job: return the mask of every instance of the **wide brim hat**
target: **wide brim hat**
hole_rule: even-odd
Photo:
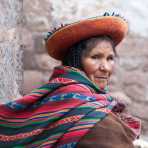
[[[116,47],[123,39],[127,33],[128,31],[128,25],[126,21],[122,18],[118,16],[100,16],[102,17],[97,17],[83,20],[70,24],[67,25],[60,28],[53,33],[52,32],[46,41],[46,45],[49,55],[54,58],[62,61],[67,54],[70,48],[71,47],[75,44],[83,40],[85,40],[94,37],[105,36],[109,36],[113,41]]]

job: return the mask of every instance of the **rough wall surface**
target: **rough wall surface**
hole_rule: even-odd
[[[5,101],[9,99],[18,97],[19,95],[19,86],[21,85],[22,79],[21,58],[20,43],[19,25],[21,20],[22,2],[19,0],[1,0],[0,3],[0,101]]]

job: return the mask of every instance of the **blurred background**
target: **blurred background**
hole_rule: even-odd
[[[5,102],[13,98],[17,98],[30,92],[32,89],[37,87],[48,81],[52,71],[55,66],[60,64],[60,62],[53,59],[48,55],[45,48],[44,39],[48,31],[63,24],[72,22],[90,17],[102,15],[105,11],[112,13],[113,12],[121,14],[129,23],[129,33],[122,43],[116,48],[119,56],[117,60],[116,71],[112,77],[110,84],[111,92],[116,96],[127,103],[129,109],[134,115],[142,120],[142,138],[146,141],[148,141],[148,89],[148,16],[147,18],[148,10],[148,0],[73,0],[5,0],[1,0],[0,3],[0,66],[0,101]]]

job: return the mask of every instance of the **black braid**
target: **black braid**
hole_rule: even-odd
[[[82,69],[81,64],[82,66],[81,61],[81,56],[84,49],[86,49],[86,41],[82,41],[78,43],[69,49],[71,50],[69,51],[67,56],[65,57],[63,61],[63,65],[70,66],[77,68]]]

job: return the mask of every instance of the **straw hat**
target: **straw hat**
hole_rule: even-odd
[[[62,60],[65,56],[70,48],[71,47],[75,44],[83,40],[93,37],[102,36],[106,35],[110,37],[113,41],[115,45],[118,45],[122,40],[124,38],[128,31],[128,25],[126,21],[122,18],[116,15],[109,16],[107,15],[108,16],[103,16],[91,18],[83,20],[70,24],[63,26],[55,31],[51,33],[51,32],[46,41],[46,45],[49,55],[54,58],[60,60]]]

